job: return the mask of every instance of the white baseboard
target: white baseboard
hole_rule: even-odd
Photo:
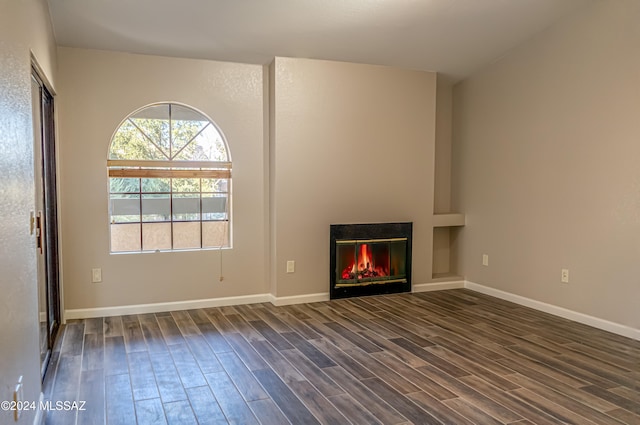
[[[276,306],[327,301],[329,300],[329,293],[318,293],[316,294],[311,294],[283,297],[276,297],[271,294],[262,294],[243,296],[195,300],[172,302],[107,307],[83,309],[77,309],[65,310],[65,320],[115,316],[119,315],[153,313],[225,306],[270,302]]]
[[[465,287],[465,282],[461,280],[459,281],[443,282],[429,283],[417,284],[413,284],[411,292],[415,293],[422,292],[438,291],[443,290],[456,289],[460,289]]]
[[[273,305],[278,306],[318,302],[329,301],[330,297],[329,293],[318,293],[314,294],[310,294],[294,296],[280,297],[276,297],[270,293],[270,301]]]
[[[528,307],[593,327],[636,340],[640,340],[640,329],[631,328],[631,327],[602,319],[556,306],[489,287],[465,280],[464,287],[471,290]]]
[[[65,320],[135,314],[154,313],[161,312],[225,306],[269,302],[276,306],[329,301],[329,293],[316,293],[295,296],[277,297],[272,294],[262,294],[220,298],[122,306],[65,310]],[[528,298],[482,285],[469,281],[453,281],[449,282],[425,283],[412,285],[412,292],[414,293],[465,288],[511,302],[571,320],[613,333],[640,341],[640,329],[630,327]]]
[[[235,305],[261,303],[271,301],[272,294],[258,294],[253,295],[184,301],[157,303],[95,308],[65,310],[65,320],[114,316],[132,314],[139,314],[205,308]]]

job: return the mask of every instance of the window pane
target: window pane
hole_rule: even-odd
[[[171,188],[170,179],[168,178],[142,178],[142,191],[147,193],[152,192],[170,192]]]
[[[173,222],[173,245],[174,249],[180,249],[201,248],[200,237],[201,239],[200,228],[200,222]]]
[[[208,119],[200,113],[190,108],[179,105],[172,104],[171,109],[172,129],[171,127],[172,143],[172,152],[174,156],[184,147],[205,127],[210,124]],[[185,150],[195,149],[191,145],[185,148]]]
[[[228,230],[228,221],[210,221],[202,223],[202,231],[203,247],[208,248],[224,246],[228,246],[229,237]]]
[[[172,178],[172,184],[173,192],[177,193],[182,192],[200,192],[200,178]]]
[[[174,158],[177,160],[199,160],[222,161],[228,161],[229,159],[225,145],[219,132],[213,125],[209,125],[179,154]]]
[[[126,120],[121,126],[114,135],[111,146],[110,153],[110,159],[131,159],[154,160],[165,160],[168,158],[148,139],[144,135],[130,120]]]
[[[139,222],[134,224],[111,224],[111,252],[117,252],[140,251],[141,247],[140,232],[140,226]]]
[[[140,179],[136,178],[110,178],[110,193],[135,193],[139,192],[140,186]]]
[[[169,157],[169,120],[141,119],[132,119],[133,124],[137,127],[144,137],[154,144],[162,152],[167,160]]]
[[[228,216],[227,205],[227,195],[213,194],[202,194],[202,208],[203,220],[226,220]]]
[[[202,192],[228,192],[228,179],[220,179],[202,178]]]
[[[172,120],[193,121],[200,121],[209,122],[208,118],[203,114],[196,110],[189,107],[178,104],[171,104],[171,114]]]
[[[170,221],[171,213],[171,207],[170,194],[154,194],[150,195],[143,195],[142,204],[142,221],[146,222],[155,221]]]
[[[110,198],[111,206],[111,223],[136,222],[140,221],[140,195],[131,195],[111,194]]]
[[[199,194],[183,194],[181,195],[174,195],[173,200],[173,219],[179,221],[187,221],[200,220],[200,199]]]
[[[167,159],[170,159],[170,137],[169,133],[170,125],[169,121],[170,117],[170,104],[164,104],[147,107],[134,114],[130,119],[139,129],[145,137],[152,141],[161,149]]]
[[[171,223],[146,223],[142,225],[142,249],[146,251],[151,250],[166,250],[171,249]]]

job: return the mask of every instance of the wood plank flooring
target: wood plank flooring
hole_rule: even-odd
[[[48,411],[47,424],[354,424],[640,424],[640,343],[471,291],[460,290],[367,297],[280,307],[261,304],[69,321],[54,350],[44,387],[46,401],[87,401],[82,411]]]

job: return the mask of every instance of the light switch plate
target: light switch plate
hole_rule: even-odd
[[[93,269],[92,270],[92,283],[98,283],[102,282],[102,275],[101,268],[95,268]]]

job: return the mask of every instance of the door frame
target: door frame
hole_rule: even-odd
[[[34,163],[34,167],[39,167],[41,178],[34,181],[34,185],[42,185],[41,190],[36,189],[36,195],[42,194],[41,202],[43,208],[42,213],[45,225],[41,236],[42,252],[44,264],[43,279],[45,280],[46,296],[47,349],[41,364],[41,378],[44,379],[54,345],[62,322],[61,273],[59,226],[59,210],[57,156],[56,118],[54,93],[37,64],[32,57],[31,77],[39,87],[38,99],[39,105],[32,105],[33,112],[40,114],[40,129],[33,129],[40,132],[39,138],[34,133],[34,141],[39,140],[39,144],[34,143],[34,149],[39,149],[39,153],[34,152],[34,158],[40,159],[40,163]],[[39,275],[37,284],[41,284]]]

